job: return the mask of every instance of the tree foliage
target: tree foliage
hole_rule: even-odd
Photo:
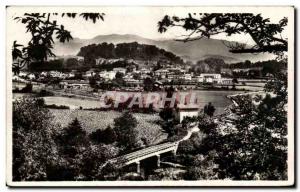
[[[58,60],[44,61],[43,62],[37,61],[31,62],[28,66],[28,68],[29,70],[34,72],[49,71],[55,70],[56,71],[62,71],[64,68],[63,64],[63,60],[61,59],[56,59]]]
[[[211,117],[213,116],[216,109],[215,108],[210,101],[208,104],[204,106],[204,113]]]
[[[26,97],[16,100],[13,104],[13,181],[57,181],[80,180],[105,180],[108,174],[116,180],[116,175],[109,172],[113,170],[118,173],[117,167],[106,165],[106,161],[118,155],[120,149],[112,144],[103,144],[105,143],[92,144],[87,134],[83,129],[79,121],[75,119],[65,128],[61,130],[59,125],[53,124],[53,119],[51,113],[44,106],[40,99]]]
[[[53,17],[58,17],[59,13],[26,13],[22,16],[20,16],[13,18],[18,22],[20,22],[26,26],[26,32],[30,33],[31,38],[27,45],[17,44],[17,41],[14,41],[12,51],[12,58],[16,61],[13,67],[15,67],[17,71],[21,68],[33,61],[43,62],[49,57],[53,57],[56,55],[52,52],[53,44],[55,43],[54,39],[56,39],[60,42],[63,43],[72,39],[71,32],[65,29],[64,25],[59,25],[56,20],[50,18]],[[66,16],[71,18],[75,18],[78,15],[86,20],[91,20],[95,23],[99,19],[103,20],[104,13],[83,13],[79,14],[75,13],[63,13],[59,16],[63,17]]]
[[[138,133],[136,129],[137,124],[137,120],[135,118],[129,111],[125,111],[119,118],[114,119],[114,129],[117,136],[118,145],[124,149],[124,151],[129,151],[134,149],[140,146],[140,143],[138,137]]]
[[[28,98],[24,98],[13,103],[13,181],[33,181],[47,180],[47,171],[48,167],[59,163],[58,151],[54,141],[54,137],[55,129],[57,129],[58,125],[53,124],[52,116],[47,109],[43,108],[38,99]]]
[[[109,125],[107,128],[103,130],[99,129],[95,131],[90,134],[90,138],[93,139],[91,140],[98,144],[102,143],[107,144],[111,144],[115,142],[117,138],[117,136],[114,129],[112,129]]]
[[[231,48],[230,52],[235,53],[255,53],[264,52],[275,53],[287,51],[287,40],[282,38],[280,35],[286,26],[288,21],[286,17],[282,18],[278,23],[271,23],[269,18],[262,18],[261,14],[243,13],[204,13],[194,14],[189,13],[187,17],[180,18],[176,16],[171,17],[167,15],[160,21],[158,23],[158,31],[162,33],[167,31],[168,28],[177,26],[191,32],[180,40],[184,42],[197,40],[203,38],[209,38],[214,35],[222,33],[228,36],[239,34],[249,34],[255,43],[253,47],[249,47],[245,44],[232,43],[227,46]]]
[[[78,56],[83,56],[86,61],[93,61],[98,58],[112,59],[119,58],[131,59],[146,60],[153,60],[166,59],[173,62],[178,63],[183,63],[183,60],[179,57],[168,51],[159,48],[153,45],[140,44],[136,42],[128,43],[120,43],[115,45],[111,43],[109,44],[105,42],[100,44],[93,44],[82,47],[80,49]]]

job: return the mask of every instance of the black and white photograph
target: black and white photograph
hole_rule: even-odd
[[[171,6],[6,6],[6,109],[7,113],[6,138],[7,149],[6,182],[8,186],[109,186],[113,187],[132,186],[159,186],[164,187],[191,186],[293,186],[295,181],[294,126],[294,24],[294,6],[235,6],[229,7]]]

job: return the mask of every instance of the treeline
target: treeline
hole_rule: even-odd
[[[77,56],[83,56],[86,61],[90,61],[100,57],[107,59],[112,59],[123,58],[128,59],[151,60],[158,60],[163,59],[168,60],[175,63],[183,63],[183,60],[179,57],[172,53],[159,48],[153,45],[140,44],[136,42],[128,43],[121,43],[115,45],[111,43],[109,44],[105,42],[100,44],[92,44],[81,48]]]
[[[245,60],[247,61],[232,64],[230,65],[226,65],[225,68],[235,69],[236,68],[244,69],[245,68],[251,68],[262,67],[264,70],[269,71],[277,71],[282,69],[286,69],[287,67],[287,66],[286,62],[274,60],[260,61],[256,62],[252,62],[248,60]]]
[[[31,71],[35,71],[39,72],[44,71],[53,71],[51,70],[58,71],[63,71],[64,69],[64,64],[63,59],[56,59],[58,60],[54,60],[41,62],[40,61],[32,62],[28,65],[28,70]]]
[[[221,73],[223,69],[227,69],[231,70],[238,69],[252,69],[256,71],[258,71],[264,76],[269,73],[270,74],[278,73],[280,70],[284,70],[288,69],[286,63],[282,62],[283,61],[272,60],[253,62],[246,60],[247,61],[231,64],[229,64],[225,63],[223,59],[215,58],[206,58],[208,59],[201,60],[196,63],[190,70],[192,72],[200,74],[201,73]]]

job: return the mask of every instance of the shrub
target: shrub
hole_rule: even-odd
[[[33,88],[32,84],[26,84],[26,85],[21,91],[24,93],[31,93],[33,89]]]
[[[60,105],[53,104],[49,105],[45,105],[46,108],[55,109],[70,109],[70,107],[64,105]]]
[[[98,129],[90,134],[90,136],[91,140],[98,144],[100,143],[109,144],[114,143],[116,141],[117,137],[117,136],[114,130],[109,126],[104,130]]]

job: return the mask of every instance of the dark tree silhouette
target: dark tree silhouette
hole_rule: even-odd
[[[69,127],[64,128],[63,132],[62,133],[58,138],[58,140],[60,144],[62,147],[63,154],[73,158],[77,154],[81,152],[82,148],[83,147],[88,145],[89,144],[87,134],[85,130],[84,131],[80,123],[76,117],[68,126]]]
[[[256,45],[249,47],[245,44],[240,44],[236,43],[227,45],[231,48],[230,52],[235,53],[254,53],[267,52],[274,53],[287,51],[288,44],[287,39],[280,38],[280,35],[289,20],[285,17],[276,24],[270,22],[269,18],[264,18],[259,14],[255,15],[251,13],[236,13],[232,14],[214,13],[210,14],[206,13],[193,14],[189,13],[187,17],[181,18],[175,16],[171,17],[167,15],[160,21],[158,23],[158,31],[162,33],[167,31],[168,28],[177,26],[181,27],[190,32],[189,34],[178,40],[184,42],[197,40],[205,37],[210,38],[211,36],[223,33],[229,36],[236,34],[249,34],[255,43]]]
[[[117,136],[114,130],[109,126],[104,130],[98,129],[90,134],[90,137],[95,143],[100,144],[98,143],[110,144],[116,141],[117,137],[116,139]]]
[[[210,101],[207,106],[206,104],[204,108],[204,113],[211,117],[213,116],[216,109],[215,108]]]
[[[144,86],[144,90],[146,91],[150,91],[153,90],[154,86],[154,80],[152,78],[148,77],[146,79],[145,78],[143,82]]]

